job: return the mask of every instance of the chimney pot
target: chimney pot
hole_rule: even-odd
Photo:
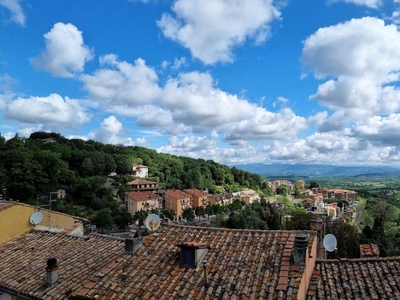
[[[58,281],[58,270],[57,259],[55,258],[51,258],[47,260],[46,275],[46,284],[50,286],[51,286],[55,285]]]
[[[306,263],[306,254],[308,246],[308,235],[303,233],[302,234],[298,234],[295,238],[294,245],[294,264],[298,266],[304,266]]]
[[[138,236],[140,237],[134,237],[136,238],[129,237],[125,239],[125,249],[126,253],[131,254],[135,254],[139,249],[143,247],[143,241],[142,237]]]

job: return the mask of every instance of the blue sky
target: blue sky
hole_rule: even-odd
[[[213,160],[226,164],[256,163],[321,163],[339,165],[400,165],[400,0],[277,0],[174,0],[94,0],[76,1],[54,0],[49,1],[0,0],[0,133],[8,139],[18,134],[27,138],[34,131],[55,131],[68,138],[92,139],[106,143],[144,146],[161,152]]]

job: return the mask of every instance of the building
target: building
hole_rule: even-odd
[[[332,260],[325,260],[317,261],[312,277],[307,295],[307,300],[345,299],[400,299],[400,288],[398,284],[400,265],[400,257],[393,257],[389,258],[348,259]]]
[[[164,199],[164,201],[165,209],[173,211],[175,215],[175,219],[177,220],[181,219],[182,213],[186,208],[193,208],[193,199],[192,195],[185,192],[181,190],[166,190],[163,195]]]
[[[260,201],[261,198],[260,197],[258,193],[252,190],[242,190],[244,191],[236,192],[232,193],[232,197],[235,199],[243,200],[244,201],[248,204],[252,204],[255,201]]]
[[[61,232],[70,227],[77,224],[75,232],[78,235],[83,235],[83,227],[82,218],[78,218],[65,214],[54,211],[51,211],[47,209],[39,208],[29,205],[17,202],[9,201],[0,201],[0,244],[13,238],[30,231],[34,228],[41,230],[49,230],[53,232]],[[40,212],[42,219],[40,223],[35,225],[31,223],[30,218],[35,212]]]
[[[297,180],[295,184],[295,187],[299,189],[304,189],[305,187],[305,181],[303,180]]]
[[[232,194],[230,193],[225,193],[221,194],[209,195],[208,197],[210,205],[213,205],[218,204],[222,206],[225,206],[232,203]]]
[[[148,176],[148,167],[144,165],[138,164],[140,165],[133,165],[132,168],[132,175],[133,175],[139,178],[147,178]]]
[[[68,299],[73,292],[84,287],[90,277],[94,275],[104,276],[106,272],[105,266],[117,265],[117,258],[124,254],[124,240],[96,235],[81,237],[71,236],[66,234],[45,232],[33,230],[0,245],[0,286],[0,300],[38,299]]]
[[[130,187],[134,191],[154,191],[154,192],[158,191],[159,187],[158,188],[158,183],[154,181],[145,180],[141,179],[136,179],[132,181],[125,184]]]
[[[143,210],[148,211],[155,210],[161,208],[162,201],[162,197],[161,197],[156,193],[149,191],[143,192],[127,192],[125,199],[126,205],[126,209],[129,213],[134,214],[138,211]]]
[[[209,192],[196,189],[185,189],[184,191],[192,196],[193,202],[193,208],[199,207],[202,206],[204,207],[208,205],[209,203],[208,197],[208,193]]]
[[[245,230],[184,226],[172,224],[164,224],[149,236],[130,236],[124,239],[94,234],[82,237],[70,236],[68,232],[54,233],[33,230],[0,244],[0,300],[39,299],[81,300],[88,299],[273,299],[323,300],[328,299],[400,299],[400,287],[398,281],[400,266],[400,257],[381,258],[377,257],[333,260],[317,259],[318,237],[316,231],[289,231]]]
[[[268,182],[269,187],[275,191],[278,186],[282,185],[286,185],[288,187],[289,191],[293,189],[294,189],[295,185],[291,182],[288,180],[276,180]]]
[[[357,192],[348,190],[338,189],[331,189],[333,190],[328,190],[328,197],[330,198],[334,198],[338,200],[343,200],[348,201],[357,200],[358,195]]]

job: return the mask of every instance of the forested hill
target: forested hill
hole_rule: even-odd
[[[38,195],[45,195],[58,189],[65,189],[69,196],[86,205],[95,198],[101,198],[104,193],[98,189],[112,171],[118,173],[114,178],[120,186],[120,196],[124,195],[124,184],[133,177],[127,176],[130,172],[133,164],[143,164],[149,167],[149,180],[157,181],[161,188],[183,189],[188,188],[208,189],[210,193],[218,193],[218,186],[222,186],[227,191],[236,191],[243,187],[247,187],[267,193],[271,192],[264,180],[258,175],[219,164],[210,160],[188,158],[159,153],[153,150],[142,147],[104,144],[92,140],[86,141],[79,139],[68,139],[56,133],[35,132],[28,138],[15,137],[6,141],[0,134],[0,188],[6,190],[7,197],[25,202],[35,201]]]

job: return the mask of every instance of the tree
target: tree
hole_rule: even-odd
[[[122,229],[124,229],[130,224],[133,222],[133,216],[128,212],[124,210],[120,210],[116,217],[115,218],[115,222],[118,227]]]
[[[205,214],[205,210],[203,206],[200,206],[195,208],[195,212],[196,216],[198,216],[200,222],[200,217],[204,216]]]
[[[182,218],[186,219],[188,221],[192,221],[195,217],[193,210],[191,208],[187,208],[183,210],[182,214]]]
[[[209,203],[205,208],[205,213],[207,216],[209,221],[209,217],[214,214],[213,208]]]
[[[310,189],[314,188],[318,188],[319,186],[320,185],[316,182],[314,181],[310,183],[309,187]]]
[[[288,194],[289,190],[289,188],[285,185],[281,185],[277,187],[276,190],[276,194],[279,195],[286,196]]]
[[[97,212],[96,216],[94,217],[93,221],[96,225],[98,227],[102,229],[101,232],[103,233],[105,228],[109,230],[112,226],[114,222],[111,211],[109,208],[105,208]]]
[[[247,223],[246,219],[240,211],[235,211],[237,212],[232,213],[226,222],[226,226],[227,228],[236,229],[246,229],[247,227]]]
[[[138,211],[137,210],[133,216],[133,221],[138,222],[139,230],[143,226],[146,219],[148,215],[148,213],[146,211],[142,210]]]

